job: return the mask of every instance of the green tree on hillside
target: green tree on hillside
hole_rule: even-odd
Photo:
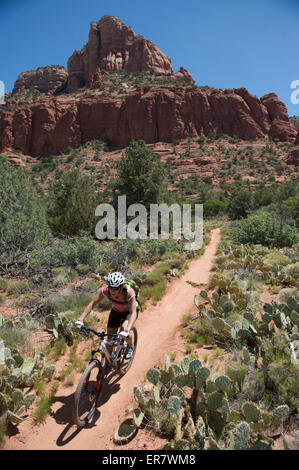
[[[22,168],[15,168],[11,166],[7,157],[0,155],[0,243],[1,251],[10,252],[22,251],[39,243],[45,243],[50,235],[50,231],[47,222],[46,209],[27,175],[26,171]]]
[[[73,236],[80,234],[81,231],[90,232],[94,230],[96,223],[95,210],[100,201],[100,197],[96,194],[94,182],[89,176],[82,175],[78,168],[73,170],[64,172],[51,186],[49,193],[48,211],[49,223],[54,233],[60,233]]]
[[[234,220],[243,218],[247,217],[253,208],[253,196],[251,191],[246,190],[239,188],[234,188],[231,195],[228,206],[228,214],[230,218]]]
[[[285,200],[283,204],[284,209],[288,215],[292,217],[295,221],[296,222],[296,226],[299,227],[299,194],[295,197],[291,197]]]
[[[164,168],[158,156],[151,151],[143,140],[138,141],[132,141],[130,145],[126,150],[126,156],[120,162],[118,168],[118,176],[113,184],[113,199],[115,204],[117,204],[117,196],[126,195],[127,199],[127,206],[134,203],[141,203],[148,209],[150,204],[156,203],[165,202],[168,195],[167,188],[165,182],[166,177]]]

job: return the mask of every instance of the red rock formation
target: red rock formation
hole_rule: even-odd
[[[267,107],[259,100],[244,89],[228,90],[223,91],[217,90],[208,95],[196,87],[176,86],[167,87],[147,86],[129,94],[115,97],[104,95],[83,98],[79,101],[70,101],[67,105],[63,99],[49,97],[27,106],[23,106],[14,112],[3,111],[0,121],[0,149],[11,148],[19,149],[24,153],[34,155],[42,155],[57,154],[66,150],[69,146],[76,147],[89,140],[108,138],[113,146],[126,146],[133,140],[142,139],[149,143],[185,138],[192,134],[199,135],[213,133],[217,138],[223,134],[249,139],[256,139],[267,135],[272,126],[271,117],[279,113],[281,108],[281,102],[276,98],[272,101],[267,98]],[[281,136],[281,140],[288,140],[294,133],[294,126],[280,119],[284,123],[286,132]],[[273,112],[270,118],[268,108]],[[277,104],[278,111],[274,110]]]
[[[97,69],[96,71],[89,76],[87,83],[87,87],[92,89],[99,88],[101,85],[105,76],[107,75],[107,72]]]
[[[82,50],[74,52],[67,62],[69,74],[68,89],[70,92],[85,85],[89,79],[97,70],[106,71],[127,70],[131,72],[143,71],[155,73],[161,75],[169,75],[173,74],[173,69],[171,65],[171,60],[166,56],[153,44],[142,36],[137,36],[131,28],[122,23],[119,19],[109,15],[104,15],[97,23],[93,21],[90,25],[89,40]]]
[[[174,74],[174,75],[170,77],[172,81],[177,82],[184,82],[189,84],[192,85],[195,83],[191,75],[185,68],[181,67],[180,67],[179,71]]]
[[[299,166],[299,130],[298,128],[295,144],[295,148],[291,151],[288,160],[287,158],[287,163],[290,164],[297,166]]]
[[[281,101],[279,99],[275,93],[270,93],[263,96],[260,101],[266,108],[268,112],[269,117],[271,124],[269,134],[272,138],[277,138],[282,141],[289,140],[296,137],[296,130],[294,126],[290,124],[287,109],[284,103]]]
[[[256,139],[267,135],[288,142],[297,135],[294,126],[290,123],[285,106],[274,93],[263,96],[260,100],[245,89],[217,90],[205,93],[195,86],[190,73],[182,67],[174,75],[170,60],[153,44],[142,36],[138,36],[117,18],[107,15],[97,22],[91,23],[88,42],[82,50],[74,52],[68,61],[69,75],[63,67],[45,67],[20,75],[15,85],[15,91],[23,88],[34,87],[52,94],[67,83],[68,92],[74,91],[83,86],[94,88],[100,87],[105,77],[110,71],[125,70],[132,72],[140,71],[165,77],[173,82],[173,86],[145,86],[127,94],[115,95],[107,95],[97,94],[93,97],[78,99],[79,95],[74,96],[48,97],[20,107],[15,111],[8,111],[11,103],[6,106],[0,117],[0,150],[9,149],[20,149],[24,154],[41,155],[57,154],[64,151],[69,147],[76,147],[89,140],[107,138],[113,146],[126,146],[133,140],[142,139],[149,143],[185,138],[191,135],[207,135],[211,133],[216,137],[226,134],[247,139]]]
[[[36,70],[23,72],[19,75],[14,85],[13,94],[21,90],[28,89],[36,89],[44,93],[54,93],[61,90],[66,86],[68,77],[68,73],[64,67],[60,66],[47,66],[38,68]]]

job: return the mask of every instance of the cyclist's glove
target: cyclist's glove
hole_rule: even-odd
[[[84,327],[84,323],[83,322],[78,320],[78,321],[75,322],[75,326],[79,329],[82,329],[80,328]]]

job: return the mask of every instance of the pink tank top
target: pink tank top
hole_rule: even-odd
[[[118,297],[114,296],[114,298],[111,292],[112,302],[112,309],[118,312],[124,312],[129,311],[129,304],[125,303],[125,299],[123,293],[121,292]],[[131,286],[128,293],[128,300],[131,300],[135,295],[134,289]],[[101,291],[104,296],[108,297],[108,286],[106,285],[102,287]],[[117,302],[122,302],[120,303]]]

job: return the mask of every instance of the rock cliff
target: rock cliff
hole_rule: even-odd
[[[66,102],[58,97],[48,97],[27,106],[20,106],[16,111],[3,111],[0,121],[0,149],[11,148],[17,149],[26,154],[39,155],[57,154],[66,150],[68,146],[76,147],[92,139],[108,139],[114,147],[126,146],[133,140],[143,139],[148,143],[160,141],[171,142],[175,139],[181,139],[189,136],[206,135],[212,134],[216,137],[226,134],[246,139],[258,139],[272,132],[272,137],[278,137],[283,141],[296,136],[296,130],[281,113],[279,117],[285,131],[274,133],[272,116],[268,113],[270,108],[274,114],[277,105],[281,109],[280,102],[275,94],[267,98],[267,109],[263,99],[259,100],[245,89],[227,90],[216,90],[208,94],[193,86],[147,86],[121,96],[97,95]]]
[[[43,93],[47,93],[54,94],[59,91],[63,90],[66,87],[68,78],[68,72],[64,67],[60,66],[48,66],[44,67],[41,67],[35,70],[31,71],[22,72],[18,77],[14,85],[13,94],[14,94],[21,90],[30,89],[35,89]]]
[[[133,140],[142,139],[149,143],[161,141],[169,142],[190,136],[213,135],[217,137],[226,134],[246,139],[257,139],[267,136],[288,142],[296,137],[296,130],[289,120],[286,108],[275,93],[270,93],[259,99],[244,88],[224,90],[213,90],[194,86],[194,80],[188,71],[182,67],[174,74],[170,59],[153,44],[142,36],[138,36],[117,18],[107,15],[96,22],[91,23],[88,43],[79,51],[75,51],[68,61],[68,71],[59,66],[51,66],[20,74],[15,84],[13,95],[20,90],[35,88],[49,95],[27,103],[12,100],[11,104],[0,108],[0,151],[16,149],[27,155],[42,156],[64,152],[69,147],[76,147],[92,139],[108,139],[114,147],[126,146]],[[108,89],[102,86],[108,76],[129,72],[141,72],[143,76],[155,79],[152,85],[136,84],[131,88],[125,83],[118,89],[114,81]],[[85,96],[86,92],[79,89],[85,86],[91,96]]]
[[[106,15],[97,22],[92,22],[90,26],[89,38],[88,42],[83,49],[79,51],[75,51],[69,59],[67,64],[69,73],[68,86],[68,91],[72,91],[85,85],[93,74],[99,70],[106,71],[126,70],[132,72],[148,72],[163,75],[173,75],[173,70],[170,58],[164,55],[153,43],[141,36],[137,36],[131,28],[122,23],[119,19],[109,15]]]

